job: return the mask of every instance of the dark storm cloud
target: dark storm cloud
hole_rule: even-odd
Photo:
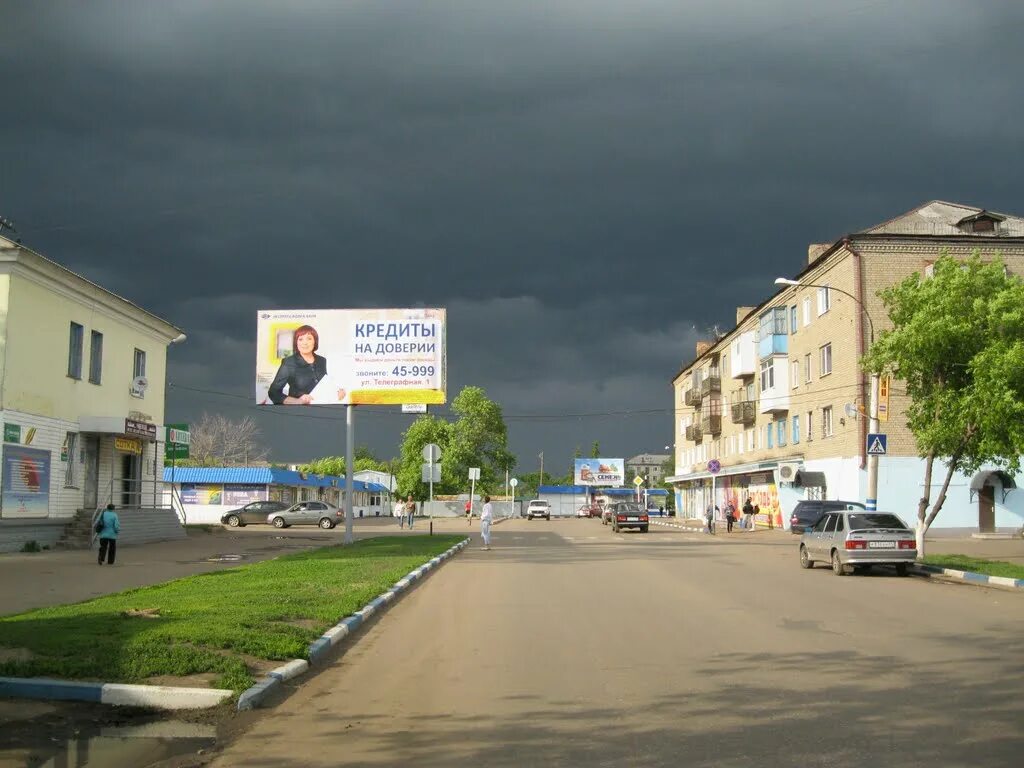
[[[263,3],[5,4],[0,32],[4,119],[0,124],[0,214],[15,218],[27,243],[189,330],[189,342],[171,351],[171,416],[182,419],[222,407],[234,416],[254,412],[247,400],[185,391],[184,386],[249,395],[257,308],[432,304],[449,307],[449,390],[478,383],[505,406],[516,450],[565,452],[596,440],[618,455],[659,448],[672,439],[670,378],[712,325],[731,326],[736,305],[763,301],[776,274],[795,274],[805,261],[806,245],[873,224],[931,198],[952,199],[1020,213],[1023,103],[1017,97],[1024,10],[1018,2],[949,0],[719,2],[400,3]],[[337,415],[317,408],[313,418],[281,413],[260,416],[280,458],[313,455],[336,447]],[[390,454],[406,417],[367,411],[360,418],[361,439]],[[663,413],[547,421],[545,415],[657,410]]]

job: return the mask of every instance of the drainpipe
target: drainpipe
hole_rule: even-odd
[[[851,245],[849,237],[844,239],[844,247],[851,253],[855,269],[855,294],[862,308],[864,307],[863,290],[863,271],[862,254]],[[858,419],[859,427],[859,437],[860,469],[865,469],[867,462],[866,447],[868,424],[866,418]],[[857,355],[858,363],[865,353],[864,338],[864,312],[860,310],[857,314]],[[868,404],[867,393],[867,378],[864,372],[860,370],[860,391],[862,403]]]

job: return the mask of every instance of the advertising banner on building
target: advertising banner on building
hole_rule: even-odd
[[[253,502],[265,500],[266,496],[266,486],[255,485],[225,484],[223,490],[222,504],[233,507],[237,506],[240,507]]]
[[[257,327],[256,400],[261,405],[413,404],[444,404],[446,400],[446,311],[442,308],[402,309],[263,310],[258,312]]]
[[[224,487],[220,485],[184,483],[181,486],[181,500],[183,504],[202,505],[220,505],[222,502]]]
[[[574,484],[597,486],[623,486],[625,481],[624,459],[619,458],[613,459],[602,458],[590,459],[578,459],[574,463]]]
[[[3,447],[3,465],[2,496],[0,496],[0,507],[4,518],[22,517],[43,518],[48,516],[51,456],[49,451],[36,449],[6,443]]]

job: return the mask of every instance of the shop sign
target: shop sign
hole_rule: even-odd
[[[749,484],[752,485],[765,485],[770,484],[771,480],[769,475],[763,473],[761,474],[754,474],[750,475]]]
[[[144,438],[150,441],[156,441],[157,429],[155,424],[133,420],[134,419],[125,419],[125,423],[124,434],[126,435]]]
[[[166,458],[172,460],[189,458],[190,434],[188,430],[188,424],[168,424],[166,428],[165,453]]]
[[[12,424],[4,422],[3,436],[4,442],[15,443],[20,443],[21,439],[21,426],[17,424]]]
[[[141,440],[132,438],[120,437],[114,437],[114,443],[115,449],[119,451],[139,455],[143,453]]]

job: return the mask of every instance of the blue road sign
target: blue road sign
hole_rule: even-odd
[[[879,433],[868,433],[866,444],[866,451],[868,455],[879,456],[883,456],[887,454],[887,434]]]

